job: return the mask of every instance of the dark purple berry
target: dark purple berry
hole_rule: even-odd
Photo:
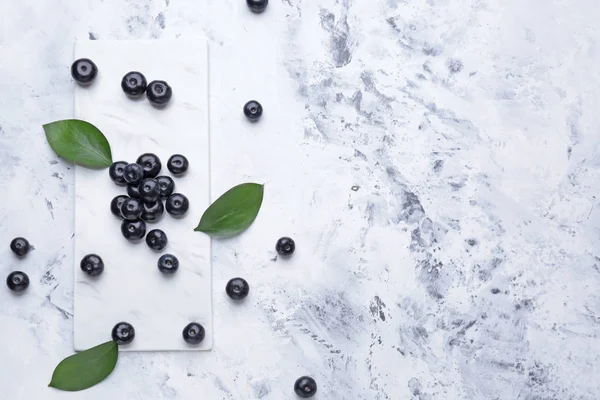
[[[165,107],[170,101],[172,97],[172,88],[164,81],[153,81],[148,84],[146,94],[148,99],[152,106],[159,108]]]
[[[160,190],[160,197],[164,199],[166,198],[172,194],[175,188],[175,186],[174,182],[172,178],[167,176],[160,176],[155,179],[159,182]]]
[[[188,211],[189,207],[189,201],[185,195],[177,193],[173,193],[166,201],[166,209],[169,214],[173,216],[178,217],[184,215]]]
[[[76,60],[71,67],[71,74],[74,80],[79,84],[83,86],[90,85],[95,79],[98,73],[98,69],[96,65],[91,60],[86,58]]]
[[[126,198],[122,203],[120,208],[121,214],[124,219],[132,221],[139,219],[143,211],[143,204],[140,199],[132,198]]]
[[[118,345],[125,345],[130,343],[134,340],[135,336],[135,331],[134,327],[130,324],[126,322],[121,322],[116,324],[112,330],[111,335],[114,342]]]
[[[295,250],[295,243],[291,238],[287,237],[282,237],[277,241],[276,246],[276,250],[279,255],[284,256],[288,256],[292,255]]]
[[[317,391],[317,385],[314,379],[310,377],[304,376],[295,381],[294,390],[297,395],[302,398],[309,398],[315,395]]]
[[[141,215],[141,219],[145,221],[150,223],[158,221],[162,216],[164,212],[164,207],[162,202],[159,200],[153,203],[143,203],[143,210]]]
[[[144,173],[144,178],[155,178],[161,172],[162,164],[158,156],[154,154],[150,153],[145,153],[138,157],[136,163],[143,167]]]
[[[20,237],[16,237],[18,238],[13,239],[10,244],[10,248],[14,254],[18,256],[18,257],[22,257],[26,255],[29,251],[31,246],[27,240],[27,239]]]
[[[116,184],[120,186],[124,186],[127,182],[125,180],[124,175],[124,171],[127,164],[125,161],[117,161],[112,164],[109,169],[109,175],[112,181]]]
[[[23,272],[19,271],[14,271],[8,275],[6,282],[7,285],[10,290],[16,292],[21,292],[25,290],[29,287],[29,279],[27,274]]]
[[[136,242],[140,240],[145,236],[146,232],[146,226],[145,222],[141,220],[137,220],[133,221],[124,220],[122,223],[121,228],[122,235],[128,240],[132,242]]]
[[[151,249],[155,251],[159,251],[163,250],[166,246],[168,241],[167,235],[163,231],[159,229],[154,229],[149,232],[146,236],[146,243]]]
[[[115,197],[114,197],[112,201],[111,202],[110,207],[112,214],[116,217],[120,219],[124,219],[121,213],[121,209],[122,203],[130,197],[123,195],[119,195]]]
[[[203,326],[196,322],[192,322],[186,326],[183,330],[182,335],[185,342],[189,344],[196,345],[200,343],[204,340],[205,336],[205,330]]]
[[[185,174],[189,167],[189,163],[186,157],[180,154],[175,154],[170,157],[167,163],[167,168],[173,175],[178,176]]]
[[[93,254],[89,254],[84,256],[80,263],[80,267],[83,272],[92,277],[100,275],[104,269],[104,265],[103,261],[99,255]]]
[[[158,263],[158,268],[162,273],[167,274],[172,274],[176,272],[179,266],[178,258],[170,254],[165,254],[159,258]]]
[[[142,73],[135,71],[131,71],[124,76],[122,80],[121,85],[122,89],[127,96],[133,98],[138,98],[142,96],[145,92],[147,87],[147,81],[145,77]]]
[[[124,175],[123,173],[124,178],[127,183],[135,185],[139,184],[142,180],[144,176],[144,170],[138,163],[132,163],[127,165],[124,169]]]
[[[247,4],[247,5],[252,12],[257,13],[262,13],[266,8],[268,4],[268,0],[246,0]]]
[[[248,296],[249,291],[249,287],[248,283],[245,279],[237,277],[239,278],[234,278],[229,281],[226,286],[226,292],[229,297],[234,300],[241,300]]]
[[[243,109],[244,113],[244,114],[250,121],[255,122],[259,120],[262,115],[263,111],[262,105],[259,102],[252,100],[245,104]]]

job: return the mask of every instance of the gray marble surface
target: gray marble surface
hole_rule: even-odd
[[[27,294],[17,298],[0,289],[0,390],[6,399],[293,399],[292,384],[299,375],[310,374],[319,382],[318,399],[596,399],[600,390],[597,365],[600,360],[600,207],[600,155],[598,8],[594,1],[523,0],[273,0],[266,14],[250,15],[242,0],[23,0],[0,2],[0,192],[0,253],[3,275],[16,268],[26,271],[33,282]],[[266,184],[265,204],[255,225],[239,238],[213,242],[215,348],[209,353],[122,353],[113,375],[87,392],[68,395],[46,387],[56,363],[72,353],[73,253],[73,167],[57,158],[46,144],[41,124],[73,115],[73,84],[68,73],[74,39],[174,38],[205,34],[211,41],[212,192],[217,194],[243,180],[263,180]],[[265,108],[265,122],[277,129],[237,128],[240,103],[260,92]],[[244,306],[231,305],[221,289],[232,275],[246,276],[253,290]],[[299,250],[290,262],[274,261],[273,242],[283,234],[295,237]],[[37,249],[20,263],[10,257],[8,243],[16,235],[27,236]]]

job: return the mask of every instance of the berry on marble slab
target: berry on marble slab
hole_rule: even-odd
[[[145,236],[146,232],[146,225],[144,221],[140,220],[136,220],[132,221],[125,220],[122,222],[121,229],[122,235],[128,240],[132,242],[136,242],[140,240]]]
[[[143,204],[140,199],[132,198],[126,198],[122,203],[120,208],[121,214],[125,220],[131,221],[136,220],[140,218],[143,211]]]
[[[141,215],[141,219],[145,221],[150,223],[157,222],[162,216],[164,212],[164,207],[162,201],[159,200],[153,203],[143,203],[143,210]]]
[[[276,249],[277,253],[281,256],[290,256],[294,253],[295,249],[295,244],[294,240],[288,237],[282,237],[277,241],[276,245]]]
[[[6,283],[9,289],[14,292],[22,292],[29,287],[29,278],[27,274],[23,272],[19,271],[14,271],[9,274],[6,280]]]
[[[226,292],[229,297],[234,300],[241,300],[247,297],[249,293],[249,284],[245,279],[237,277],[230,280],[229,281],[226,286]]]
[[[145,77],[142,73],[135,71],[131,71],[126,74],[123,78],[121,84],[122,89],[127,96],[131,98],[138,98],[142,96],[146,91],[147,85],[147,81]]]
[[[138,189],[140,195],[140,199],[145,203],[153,203],[159,200],[160,196],[160,188],[159,183],[156,179],[150,178],[145,179],[139,184]]]
[[[144,172],[143,167],[136,163],[132,163],[127,165],[124,169],[123,175],[126,182],[130,184],[136,185],[140,183],[144,177]]]
[[[112,164],[109,169],[109,175],[112,181],[119,186],[123,186],[127,184],[124,177],[124,173],[125,167],[129,164],[124,161],[117,161]]]
[[[29,251],[31,247],[27,239],[26,239],[22,237],[17,237],[12,240],[10,244],[10,248],[13,253],[19,257],[24,257]]]
[[[173,179],[167,176],[160,176],[156,178],[159,183],[160,189],[160,197],[163,198],[168,198],[173,192],[175,188],[175,185]]]
[[[246,0],[247,4],[247,5],[252,12],[257,13],[262,13],[266,8],[268,4],[268,0]]]
[[[156,80],[148,83],[146,94],[148,99],[152,106],[158,108],[162,108],[166,106],[170,101],[172,97],[172,88],[164,81]]]
[[[146,243],[151,249],[155,251],[159,251],[163,250],[166,246],[168,242],[168,238],[164,231],[157,229],[152,229],[146,236]]]
[[[173,175],[178,176],[185,174],[189,167],[189,163],[186,157],[180,154],[175,154],[170,157],[167,163],[167,168]]]
[[[200,324],[195,322],[192,322],[186,326],[183,330],[182,335],[185,342],[189,344],[196,345],[200,343],[204,340],[205,336],[205,331],[204,327]]]
[[[154,154],[150,153],[145,153],[138,157],[136,163],[143,167],[144,173],[144,178],[153,178],[157,177],[161,170],[162,164],[158,156]]]
[[[139,184],[128,184],[127,187],[127,191],[128,195],[132,198],[140,199]]]
[[[116,217],[120,219],[124,219],[122,214],[121,213],[121,207],[123,202],[127,199],[129,199],[129,197],[124,195],[119,195],[115,197],[114,197],[112,201],[111,202],[110,207],[112,214]]]
[[[243,108],[244,115],[251,121],[254,122],[258,121],[262,115],[263,111],[262,105],[257,101],[253,100],[251,100],[246,103]]]
[[[71,69],[71,73],[72,77],[79,85],[83,86],[87,86],[91,84],[95,79],[98,73],[98,69],[94,62],[87,58],[82,58],[77,60],[72,64]]]
[[[118,322],[113,328],[111,334],[112,340],[118,345],[125,345],[130,344],[134,340],[135,336],[135,330],[133,326],[129,323],[125,322]]]
[[[303,376],[298,379],[295,383],[294,388],[295,394],[301,398],[309,398],[315,395],[317,391],[317,386],[316,381],[312,378],[307,376]]]
[[[189,201],[185,195],[178,193],[173,193],[166,201],[166,209],[168,213],[172,216],[177,217],[183,216],[187,212],[189,208]]]
[[[99,275],[103,272],[104,268],[104,264],[102,258],[95,254],[89,254],[84,256],[80,263],[80,267],[83,272],[88,275],[94,277]]]
[[[179,266],[179,262],[177,258],[173,255],[169,254],[165,254],[159,258],[157,265],[161,273],[168,274],[172,274],[177,271]]]

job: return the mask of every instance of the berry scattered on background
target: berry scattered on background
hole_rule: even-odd
[[[122,80],[121,85],[122,89],[127,96],[133,98],[138,98],[142,96],[146,91],[147,85],[147,81],[145,77],[142,73],[135,71],[131,71],[124,76]]]
[[[259,120],[262,115],[263,111],[262,105],[258,102],[254,100],[251,100],[245,104],[243,110],[244,114],[250,121],[255,122]]]
[[[91,84],[95,79],[98,73],[98,69],[94,62],[86,58],[76,60],[71,67],[71,74],[73,79],[79,84],[83,86],[87,86]]]
[[[112,328],[111,336],[114,342],[118,345],[126,345],[130,343],[134,340],[135,336],[135,330],[133,326],[129,323],[125,322],[119,322]]]
[[[14,271],[9,274],[6,280],[6,283],[9,289],[14,292],[22,292],[28,288],[30,283],[28,275],[26,273],[19,271]]]
[[[18,238],[13,239],[10,244],[10,248],[13,253],[19,257],[24,257],[29,251],[31,247],[29,243],[26,238],[20,237],[16,237]]]

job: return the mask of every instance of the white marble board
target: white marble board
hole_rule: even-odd
[[[150,152],[157,154],[163,163],[162,175],[171,175],[165,166],[168,156],[177,153],[185,154],[191,164],[186,177],[174,178],[177,192],[185,194],[190,199],[190,208],[184,219],[173,219],[166,212],[160,222],[148,225],[148,230],[159,228],[166,232],[169,242],[166,249],[158,254],[150,250],[143,240],[140,244],[129,243],[120,233],[121,222],[110,213],[109,205],[112,198],[126,190],[112,183],[106,170],[90,170],[76,166],[75,183],[75,251],[74,348],[79,351],[109,340],[112,327],[119,321],[129,321],[136,329],[135,341],[120,350],[132,351],[209,350],[212,346],[212,327],[210,238],[193,230],[210,201],[209,154],[208,45],[205,39],[184,40],[136,41],[91,41],[77,42],[74,47],[74,59],[85,57],[92,59],[98,65],[99,73],[92,87],[75,88],[75,117],[93,123],[107,136],[112,148],[113,160],[135,161],[141,153]],[[129,100],[121,90],[120,83],[124,74],[132,70],[143,72],[149,81],[158,79],[167,81],[173,87],[173,97],[169,106],[162,110],[154,109],[145,98],[137,101]],[[87,253],[96,253],[102,257],[105,265],[104,273],[96,278],[87,277],[79,268],[79,262]],[[200,346],[189,346],[182,339],[182,330],[190,321],[197,321],[206,328],[206,338]],[[160,255],[167,252],[179,257],[180,267],[174,276],[165,276],[158,271],[156,264]]]

